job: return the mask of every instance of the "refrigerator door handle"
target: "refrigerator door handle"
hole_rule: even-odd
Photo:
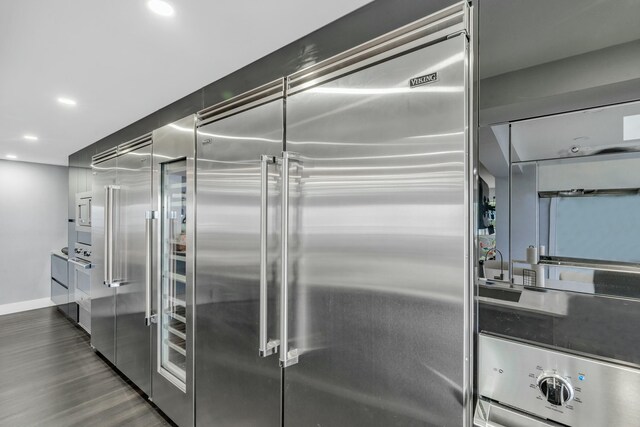
[[[288,318],[288,246],[289,224],[289,176],[290,160],[297,161],[298,154],[284,151],[282,155],[281,189],[282,197],[281,252],[281,305],[280,332],[281,345],[279,362],[281,367],[285,368],[297,364],[299,360],[298,349],[289,349]]]
[[[114,273],[115,243],[114,230],[117,218],[115,212],[119,206],[115,203],[116,197],[115,195],[116,191],[120,190],[120,186],[116,185],[109,185],[107,188],[107,198],[108,202],[106,205],[107,208],[105,217],[106,219],[105,260],[106,264],[105,271],[105,285],[108,287],[118,287],[126,283],[124,280],[114,280]]]
[[[105,188],[105,203],[104,226],[105,233],[104,246],[104,279],[103,284],[108,287],[111,282],[110,258],[111,244],[111,233],[110,229],[111,223],[111,186],[107,185]]]
[[[151,300],[152,288],[152,275],[153,271],[152,262],[153,238],[153,221],[157,218],[158,214],[157,211],[145,211],[145,233],[146,249],[145,272],[145,322],[146,326],[150,326],[157,321],[155,314],[152,314]]]
[[[267,245],[268,223],[268,169],[270,164],[275,164],[275,159],[273,156],[261,155],[261,194],[260,217],[260,286],[259,341],[259,357],[267,357],[278,352],[280,341],[268,339],[268,301],[267,288],[268,284],[267,273]]]

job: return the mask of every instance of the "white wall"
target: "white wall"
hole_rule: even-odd
[[[67,246],[67,227],[68,173],[66,167],[29,163],[15,162],[0,160],[0,233],[2,237],[0,245],[0,305],[42,299],[50,297],[50,252]]]

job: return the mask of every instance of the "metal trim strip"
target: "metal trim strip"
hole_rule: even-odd
[[[150,132],[126,142],[122,143],[117,146],[100,153],[92,156],[92,165],[100,163],[131,151],[140,147],[148,145],[152,143],[152,133]]]
[[[316,85],[336,75],[343,75],[355,68],[360,68],[366,65],[365,61],[372,62],[373,58],[379,60],[397,53],[398,48],[410,49],[435,40],[467,31],[467,10],[469,6],[466,0],[416,21],[325,60],[289,75],[287,87],[290,94],[303,90]]]
[[[541,256],[538,264],[549,266],[563,266],[605,271],[629,273],[640,274],[640,264],[636,263],[614,262],[616,261],[597,260],[577,258],[550,256]]]
[[[465,172],[465,221],[467,228],[465,232],[465,275],[464,298],[464,349],[463,402],[464,408],[463,425],[472,426],[474,415],[474,384],[476,356],[474,351],[475,339],[477,332],[477,315],[475,301],[475,287],[477,272],[472,261],[478,259],[476,240],[475,235],[477,215],[477,183],[475,173],[478,163],[477,141],[476,137],[478,112],[478,99],[476,91],[478,74],[475,53],[477,44],[475,7],[468,5],[464,9],[463,25],[466,31],[465,56],[465,85],[466,89],[465,134],[466,167]]]
[[[196,126],[199,127],[221,119],[258,106],[271,101],[284,97],[285,78],[280,78],[231,98],[209,107],[202,110],[197,113],[198,122]]]
[[[541,198],[564,197],[595,197],[600,196],[623,195],[638,195],[640,192],[640,188],[614,188],[612,189],[574,189],[550,191],[538,191],[538,197]]]
[[[513,427],[560,427],[560,424],[548,420],[544,420],[528,413],[503,405],[485,398],[479,398],[477,404],[473,422],[475,427],[506,427],[502,422],[509,421]]]
[[[98,154],[92,156],[92,165],[100,163],[113,158],[117,157],[117,146],[112,148]]]
[[[148,145],[152,143],[152,133],[150,132],[139,137],[118,145],[117,147],[118,151],[118,155],[124,154],[140,147]]]

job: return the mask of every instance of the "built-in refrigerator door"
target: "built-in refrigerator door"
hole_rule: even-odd
[[[281,417],[281,372],[277,357],[278,311],[279,241],[277,232],[279,222],[277,172],[273,157],[281,155],[283,136],[283,115],[282,84],[280,80],[200,113],[203,124],[197,130],[197,170],[196,331],[196,426],[279,426]],[[260,326],[264,330],[265,346],[260,353]],[[264,220],[264,243],[261,254],[261,214]],[[261,261],[263,265],[264,282],[261,290]],[[261,323],[261,300],[263,318]]]
[[[193,324],[194,245],[195,145],[195,115],[163,127],[153,132],[153,189],[152,193],[154,212],[150,227],[154,230],[152,238],[152,287],[151,292],[152,312],[152,395],[155,404],[181,427],[193,425],[193,389],[194,385],[193,370],[194,355]]]
[[[114,206],[114,197],[117,192],[117,167],[116,148],[105,153],[94,157],[92,167],[92,228],[92,248],[91,291],[91,322],[92,328],[91,345],[107,359],[112,363],[116,364],[115,351],[115,288],[108,286],[109,276],[111,269],[110,253],[113,253],[110,236],[115,223],[113,214]]]
[[[122,274],[122,283],[116,290],[116,367],[138,386],[147,396],[151,394],[150,342],[151,338],[150,328],[145,324],[146,278],[147,271],[146,256],[148,245],[146,239],[146,214],[151,208],[151,178],[152,156],[151,134],[119,146],[118,169],[119,201],[119,219],[118,240],[120,244],[117,258],[115,262],[119,263]]]
[[[308,73],[319,80],[310,80],[302,73],[291,78],[287,100],[287,172],[283,174],[283,206],[288,205],[288,233],[283,255],[287,257],[282,336],[280,355],[284,370],[284,426],[463,426],[470,420],[468,376],[469,369],[468,266],[468,190],[467,185],[468,67],[467,37],[463,33],[446,40],[446,20],[432,25],[422,44],[442,40],[416,50],[420,41],[367,58],[360,64],[349,62],[328,68],[327,75]]]

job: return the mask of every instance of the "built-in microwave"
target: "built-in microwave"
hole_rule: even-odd
[[[91,206],[92,192],[82,192],[76,194],[76,231],[91,232]]]

